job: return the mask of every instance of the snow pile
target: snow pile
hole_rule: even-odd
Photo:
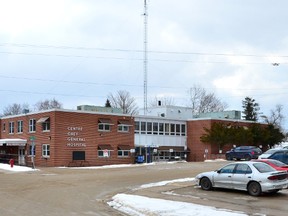
[[[120,211],[129,215],[138,216],[156,215],[159,216],[209,216],[213,215],[214,216],[246,216],[246,214],[239,212],[232,211],[223,209],[217,209],[214,207],[204,206],[196,204],[174,201],[152,198],[148,198],[143,196],[123,194],[118,194],[113,197],[113,201],[107,203],[110,205],[110,206]]]
[[[29,167],[24,166],[20,166],[14,165],[13,168],[8,164],[6,164],[0,163],[0,169],[1,169],[13,172],[24,172],[31,171],[35,171],[38,169],[33,169]]]
[[[195,178],[183,178],[181,179],[177,179],[173,180],[163,181],[155,183],[145,184],[140,186],[140,187],[133,189],[134,191],[138,190],[143,189],[154,187],[163,186],[171,183],[184,182],[191,181],[195,181]]]

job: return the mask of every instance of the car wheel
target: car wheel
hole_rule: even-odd
[[[245,155],[244,157],[245,161],[247,161],[251,160],[251,156],[249,155]]]
[[[260,184],[257,182],[251,182],[248,186],[248,193],[253,196],[259,196],[262,192],[262,190]]]
[[[233,157],[229,154],[226,155],[226,160],[230,160],[229,161],[233,159]]]
[[[203,190],[211,190],[212,188],[212,184],[209,178],[205,177],[203,177],[200,182],[200,185]]]

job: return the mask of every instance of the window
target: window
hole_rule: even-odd
[[[165,123],[165,135],[169,135],[170,132],[170,128],[169,125],[170,127],[169,123]]]
[[[98,126],[98,130],[101,131],[110,131],[111,129],[110,130],[110,125],[108,124],[103,123],[99,123]]]
[[[141,122],[141,134],[146,134],[146,122]]]
[[[236,165],[234,164],[230,164],[224,167],[220,170],[220,173],[233,173],[234,169]]]
[[[129,132],[129,127],[132,126],[128,124],[131,122],[123,120],[119,120],[118,123],[118,132]]]
[[[3,126],[3,131],[4,133],[6,129],[6,125],[4,121]]]
[[[129,151],[125,150],[118,150],[118,157],[128,157],[129,155]]]
[[[147,122],[147,134],[152,134],[152,122]]]
[[[251,168],[246,164],[238,164],[235,170],[235,174],[251,174],[252,172]]]
[[[176,124],[176,135],[179,136],[180,136],[180,124]]]
[[[269,165],[265,163],[256,163],[252,165],[261,173],[263,173],[275,171],[275,169]]]
[[[29,132],[35,132],[36,130],[36,120],[34,119],[30,119],[29,122]]]
[[[158,133],[158,122],[153,122],[153,134],[157,135]]]
[[[127,125],[118,125],[118,131],[121,132],[129,132],[129,126]]]
[[[138,133],[139,135],[140,127],[139,121],[135,121],[135,132],[137,135]]]
[[[164,133],[164,123],[159,123],[159,135],[163,135]]]
[[[35,156],[36,154],[36,146],[34,145],[35,146],[31,145],[29,147],[29,155],[31,156]]]
[[[21,120],[20,119],[17,123],[17,132],[19,133],[23,133],[23,121]]]
[[[175,135],[175,124],[171,124],[170,127],[170,133],[171,131],[170,135]]]
[[[43,144],[42,147],[42,157],[50,157],[50,145],[48,144]]]
[[[9,134],[13,134],[14,132],[14,122],[9,122]]]
[[[42,131],[50,131],[50,117],[48,116],[43,116],[45,117],[41,117],[38,121],[37,119],[37,123],[40,123],[42,126]]]
[[[186,136],[186,125],[185,124],[181,124],[181,136]]]
[[[107,145],[99,145],[98,148],[98,157],[109,157],[111,156],[111,152],[113,149],[111,145],[105,144]]]
[[[129,145],[119,145],[118,148],[118,157],[129,157],[130,147]]]
[[[42,125],[42,130],[45,131],[50,131],[50,121],[45,121],[47,122],[43,122]]]
[[[109,119],[99,119],[98,122],[98,131],[111,131],[111,127],[112,123],[111,125],[111,120]]]

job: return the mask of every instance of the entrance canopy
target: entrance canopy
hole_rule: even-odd
[[[21,139],[0,139],[0,146],[25,146],[27,142],[27,140]]]

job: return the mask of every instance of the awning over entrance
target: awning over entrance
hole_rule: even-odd
[[[0,146],[25,146],[27,142],[27,140],[21,139],[0,139]]]
[[[37,122],[38,123],[43,123],[47,121],[50,117],[44,117],[40,118]]]
[[[98,149],[103,150],[113,150],[112,146],[108,144],[105,145],[105,144],[101,145],[98,145]]]

